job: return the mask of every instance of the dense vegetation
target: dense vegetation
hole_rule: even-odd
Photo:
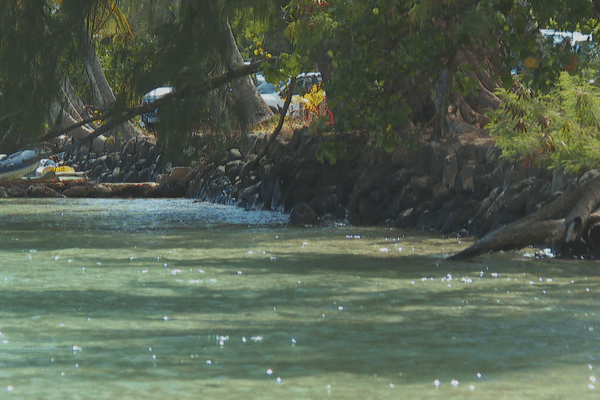
[[[239,108],[245,96],[234,96],[246,87],[232,79],[208,93],[204,89],[218,76],[239,66],[230,57],[238,50],[249,61],[272,56],[278,60],[273,67],[264,66],[267,78],[277,83],[302,71],[318,69],[324,78],[329,105],[335,116],[335,126],[317,125],[320,130],[367,130],[378,143],[391,150],[400,143],[408,143],[425,130],[441,137],[447,131],[447,118],[457,118],[474,125],[491,127],[508,157],[523,158],[532,163],[579,170],[597,153],[597,59],[592,51],[576,53],[568,46],[548,46],[539,30],[543,28],[590,33],[600,38],[600,4],[591,0],[564,1],[500,0],[358,0],[352,1],[298,0],[226,1],[199,2],[188,0],[6,0],[0,6],[0,148],[3,153],[35,143],[68,126],[56,113],[57,106],[65,108],[66,78],[74,87],[78,97],[95,110],[95,114],[78,115],[74,122],[90,119],[105,121],[134,117],[142,94],[159,85],[175,86],[179,94],[162,107],[175,113],[165,113],[163,126],[158,132],[161,141],[179,149],[189,147],[197,130],[208,132],[243,131],[252,120],[248,106]],[[98,79],[91,79],[93,67],[88,40],[115,95],[110,101],[102,97]],[[327,141],[321,155],[337,156],[343,151],[343,144]],[[233,29],[239,49],[233,49],[228,39]],[[486,109],[496,109],[502,104],[500,110],[486,116]]]

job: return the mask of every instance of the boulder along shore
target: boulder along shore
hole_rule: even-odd
[[[290,223],[298,225],[345,223],[356,225],[383,225],[391,227],[480,237],[490,231],[534,212],[560,195],[576,187],[580,178],[509,162],[500,158],[501,152],[484,130],[454,120],[450,121],[448,134],[441,139],[422,134],[414,147],[398,149],[391,153],[375,145],[369,135],[362,133],[339,134],[346,144],[346,155],[334,164],[318,162],[317,147],[323,136],[310,133],[307,128],[296,130],[290,140],[276,139],[261,160],[256,159],[268,142],[269,134],[251,134],[251,151],[233,146],[218,163],[202,157],[192,167],[163,162],[163,155],[151,139],[140,138],[128,143],[119,150],[100,154],[91,153],[84,148],[62,155],[61,161],[79,171],[88,171],[89,180],[82,182],[39,182],[20,180],[0,183],[0,197],[186,197],[203,201],[240,206],[249,209],[268,209],[290,214]]]
[[[422,135],[415,147],[399,149],[391,153],[374,144],[369,135],[358,133],[342,134],[346,146],[346,157],[333,164],[318,162],[317,147],[323,137],[309,133],[306,129],[297,130],[289,141],[277,139],[262,159],[256,162],[256,155],[267,142],[269,135],[255,136],[255,151],[246,155],[239,149],[233,148],[219,163],[201,163],[192,172],[187,188],[188,196],[205,201],[237,205],[250,209],[269,209],[290,213],[290,223],[300,225],[315,225],[341,222],[356,225],[384,225],[392,227],[479,237],[501,226],[514,221],[541,208],[563,193],[577,186],[579,178],[507,161],[500,158],[501,152],[485,131],[451,119],[449,133],[443,139],[435,139],[430,135]]]

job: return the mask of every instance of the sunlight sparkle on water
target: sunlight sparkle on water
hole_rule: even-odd
[[[517,253],[490,255],[459,264],[443,257],[465,247],[451,238],[379,228],[302,228],[248,224],[251,214],[235,209],[236,226],[224,222],[230,210],[185,201],[51,200],[19,201],[2,205],[4,229],[0,234],[1,305],[4,394],[19,397],[26,387],[32,398],[78,398],[86,393],[103,391],[108,398],[166,399],[176,394],[179,400],[203,398],[311,398],[386,399],[392,389],[396,398],[589,398],[598,384],[592,361],[600,357],[600,343],[594,326],[600,326],[600,315],[595,306],[600,300],[600,277],[594,263],[526,258]],[[69,212],[59,219],[58,212],[67,208]]]

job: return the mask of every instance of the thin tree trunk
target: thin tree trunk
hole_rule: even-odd
[[[89,118],[89,111],[87,111],[83,102],[79,97],[69,80],[65,79],[61,86],[61,100],[53,105],[51,113],[52,124],[61,128],[65,128],[76,124]],[[84,138],[90,136],[94,131],[95,127],[90,124],[78,126],[78,127],[70,131],[70,135],[73,141],[79,141]],[[91,138],[92,150],[97,153],[101,153],[104,149],[105,136]]]
[[[84,49],[83,65],[98,107],[103,110],[110,108],[116,102],[116,98],[112,89],[105,75],[96,52],[94,44],[87,30],[86,26],[82,44]],[[115,133],[126,141],[134,137],[138,136],[138,132],[129,120],[123,124],[115,128]]]
[[[241,107],[243,114],[247,119],[247,123],[251,126],[264,121],[273,115],[271,111],[262,98],[249,76],[246,76],[232,80],[231,84],[233,92],[237,105]],[[223,27],[223,34],[225,38],[225,45],[222,50],[221,53],[228,70],[239,68],[244,65],[244,61],[240,53],[234,38],[229,22],[226,20]]]

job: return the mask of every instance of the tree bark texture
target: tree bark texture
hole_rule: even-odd
[[[583,250],[590,254],[600,254],[600,212],[594,213],[600,205],[600,177],[595,177],[582,183],[574,190],[559,197],[554,201],[536,212],[507,225],[501,227],[485,236],[466,249],[450,257],[455,260],[467,259],[482,254],[499,251],[517,249],[532,245],[548,245],[553,247]]]
[[[46,156],[62,151],[78,147],[95,138],[105,134],[111,129],[129,120],[134,117],[155,109],[171,99],[177,98],[181,99],[190,96],[203,94],[227,84],[234,79],[248,75],[257,72],[263,62],[274,63],[277,58],[268,58],[270,59],[261,60],[230,70],[223,74],[213,78],[209,82],[197,87],[189,88],[185,91],[174,91],[150,103],[123,110],[117,110],[109,111],[109,116],[93,116],[82,120],[74,124],[58,130],[48,132],[43,136],[43,140],[50,141],[64,134],[70,134],[71,132],[91,123],[97,121],[102,121],[105,123],[94,130],[88,135],[78,141],[74,141],[68,148],[64,148],[57,151],[46,154]]]
[[[69,133],[73,141],[79,141],[91,135],[96,127],[91,122],[84,124],[77,124],[91,117],[92,115],[78,95],[68,79],[64,79],[61,86],[61,100],[52,106],[51,117],[53,125],[63,128],[75,126]],[[93,151],[99,153],[103,151],[104,147],[105,137],[101,135],[91,139],[91,147]]]
[[[84,69],[96,101],[98,108],[105,111],[115,104],[116,98],[112,89],[105,75],[96,52],[94,44],[89,34],[86,26],[84,26],[85,30],[81,44],[84,51],[83,62]],[[115,135],[120,137],[126,141],[134,137],[138,136],[138,132],[129,120],[124,123],[114,128]]]
[[[248,75],[231,80],[232,92],[237,104],[241,109],[243,114],[247,119],[247,123],[251,126],[264,121],[273,115],[272,111],[268,107],[258,92],[250,77]],[[244,62],[236,43],[229,23],[226,19],[222,30],[225,40],[225,45],[221,52],[223,59],[228,70],[232,70],[243,66]]]

